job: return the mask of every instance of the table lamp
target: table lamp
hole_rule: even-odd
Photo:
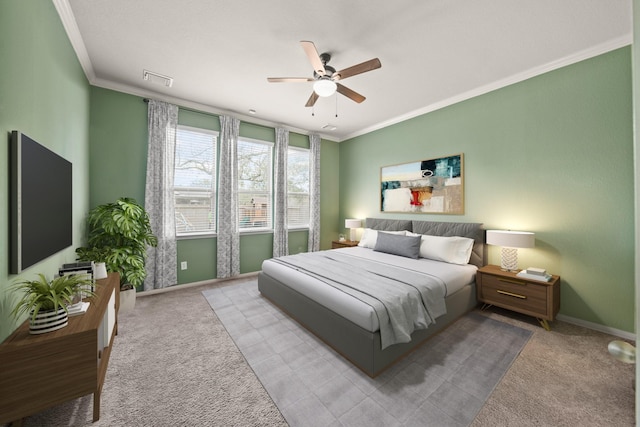
[[[517,271],[517,248],[530,248],[534,247],[535,239],[535,233],[522,231],[492,230],[487,230],[486,235],[486,243],[491,245],[502,246],[501,255],[501,269],[507,271]]]
[[[346,219],[345,222],[345,228],[350,229],[350,241],[355,241],[356,239],[356,229],[362,227],[362,220],[358,219]]]

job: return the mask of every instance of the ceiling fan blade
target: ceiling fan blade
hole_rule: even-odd
[[[343,80],[349,77],[373,70],[377,69],[381,67],[381,63],[378,57],[370,60],[347,68],[334,73],[333,78],[335,80]]]
[[[357,103],[359,103],[363,102],[366,98],[360,94],[350,89],[339,83],[335,83],[337,84],[337,92],[349,98]]]
[[[315,80],[311,78],[295,77],[270,77],[266,79],[270,82],[308,82],[313,81]]]
[[[314,91],[309,98],[306,104],[305,103],[305,107],[313,107],[319,97]]]
[[[301,44],[315,71],[318,75],[323,76],[326,74],[326,71],[315,46],[313,42],[309,41],[301,41],[300,44]]]

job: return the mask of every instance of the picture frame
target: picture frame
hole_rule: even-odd
[[[382,167],[380,173],[380,208],[382,212],[392,212],[464,215],[464,158],[462,153],[448,156]]]

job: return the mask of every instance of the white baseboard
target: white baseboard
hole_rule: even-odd
[[[561,314],[557,315],[557,319],[565,322],[601,332],[616,336],[625,339],[635,342],[636,338],[636,334],[614,328],[572,317]]]
[[[188,288],[200,286],[205,285],[217,284],[233,280],[245,278],[249,278],[253,276],[257,276],[258,272],[251,272],[247,273],[241,274],[237,276],[221,279],[214,279],[194,282],[171,286],[166,288],[149,290],[147,291],[141,291],[137,293],[137,297],[142,297],[170,292]]]
[[[580,319],[560,314],[556,318],[562,321],[615,336],[635,342],[636,338],[636,334]],[[137,297],[141,297],[160,294],[198,286],[216,284],[237,279],[246,278],[257,276],[258,272],[251,272],[228,278],[208,280],[177,285],[166,288],[150,290],[137,293]]]

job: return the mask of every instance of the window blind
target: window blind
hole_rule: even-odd
[[[288,184],[287,189],[288,193],[287,220],[289,228],[295,228],[308,227],[309,223],[310,210],[309,203],[310,181],[310,157],[308,149],[289,147],[288,152],[288,159],[287,172]]]
[[[238,139],[238,179],[239,229],[243,231],[272,228],[272,156],[273,144],[268,142],[244,139]]]
[[[178,126],[176,144],[174,186],[176,224],[176,235],[181,235],[215,233],[216,229],[216,157],[218,132],[192,128],[184,126]]]

